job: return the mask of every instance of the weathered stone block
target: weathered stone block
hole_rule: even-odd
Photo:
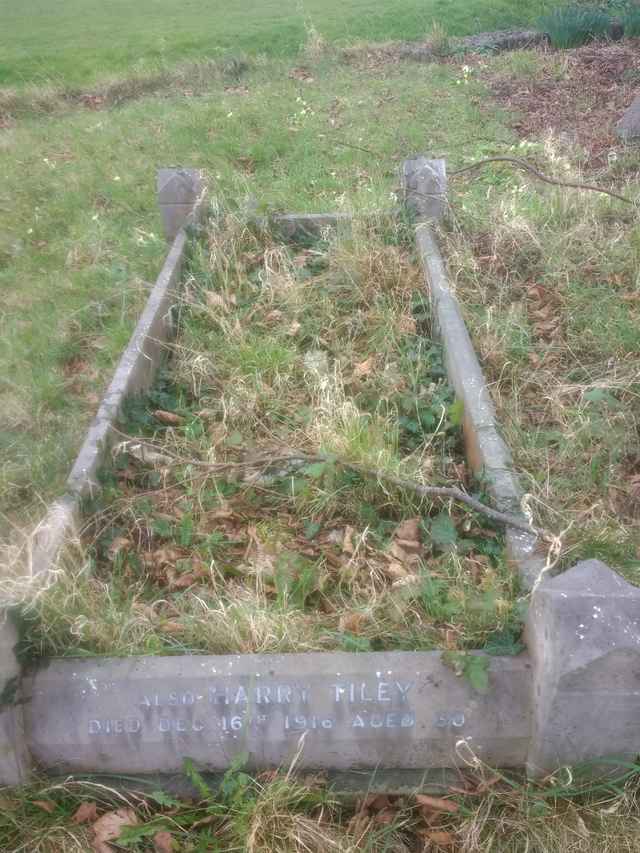
[[[20,668],[13,651],[18,638],[14,627],[5,614],[0,614],[0,637],[0,785],[16,785],[24,783],[28,776],[30,760],[24,737],[23,714],[21,699]]]
[[[442,663],[439,653],[393,652],[364,654],[334,653],[222,656],[146,657],[121,660],[57,660],[25,680],[25,719],[32,754],[41,767],[64,772],[179,773],[187,755],[209,770],[225,769],[236,754],[246,754],[253,768],[287,765],[300,750],[298,768],[348,769],[453,767],[460,764],[459,741],[466,741],[465,758],[471,751],[492,765],[519,766],[525,761],[529,728],[529,689],[531,678],[528,658],[490,658],[490,692],[482,695]]]
[[[528,758],[528,770],[533,775],[548,773],[562,766],[607,759],[633,760],[640,752],[640,589],[630,585],[599,560],[586,560],[540,586],[534,594],[527,629],[528,644],[534,665],[532,742]],[[604,767],[593,768],[601,773]]]
[[[447,182],[445,161],[440,159],[429,159],[422,155],[404,161],[402,169],[402,184],[405,204],[410,213],[419,221],[440,221],[443,217],[446,209],[447,199]]]
[[[172,241],[186,222],[194,206],[204,191],[204,184],[200,171],[193,169],[171,168],[162,168],[157,171],[157,194],[165,236],[168,241]]]
[[[637,95],[616,125],[616,133],[624,142],[640,142],[640,95]]]

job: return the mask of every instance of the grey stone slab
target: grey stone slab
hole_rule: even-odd
[[[640,752],[640,589],[631,585],[599,560],[587,560],[539,586],[532,599],[527,629],[528,646],[534,663],[534,696],[532,740],[528,761],[529,772],[533,775],[547,774],[562,766],[596,762],[600,759],[632,761]],[[592,771],[598,775],[616,766],[595,764]]]
[[[287,765],[300,752],[297,767],[339,770],[454,767],[460,764],[460,748],[467,759],[471,752],[494,766],[522,766],[528,745],[530,671],[528,658],[490,658],[490,692],[483,696],[441,662],[439,653],[316,653],[289,655],[198,656],[54,661],[25,681],[25,720],[31,752],[40,766],[61,772],[178,773],[186,756],[194,758],[202,769],[223,770],[235,756],[246,753],[251,768]]]
[[[447,182],[445,160],[429,159],[422,154],[405,160],[402,167],[402,186],[405,206],[412,216],[421,221],[432,221],[437,222],[442,219],[446,210],[447,198]]]
[[[616,125],[616,132],[619,138],[626,142],[640,142],[640,95],[637,95],[632,102]]]
[[[20,668],[13,649],[17,642],[16,630],[5,614],[4,621],[0,621],[0,785],[18,785],[27,781],[30,765],[30,758],[25,740],[20,675]]]

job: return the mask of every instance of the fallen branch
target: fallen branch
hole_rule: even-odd
[[[558,180],[543,174],[526,161],[521,159],[507,156],[495,156],[478,161],[449,173],[449,177],[454,177],[483,167],[488,164],[496,162],[504,162],[515,166],[527,172],[547,184],[563,187],[592,191],[602,193],[610,196],[627,204],[634,205],[634,201],[628,198],[606,189],[593,185],[574,182],[567,182]]]
[[[302,452],[291,452],[281,455],[265,452],[261,457],[226,463],[211,463],[201,460],[181,458],[178,454],[168,453],[174,464],[187,465],[205,469],[212,474],[220,474],[242,469],[253,468],[258,469],[265,473],[274,466],[283,464],[300,465],[319,463],[334,464],[361,474],[366,477],[388,483],[400,489],[411,491],[421,497],[449,499],[464,504],[475,511],[498,523],[515,528],[543,538],[549,538],[549,534],[530,525],[523,516],[500,511],[469,495],[458,487],[434,486],[421,484],[413,480],[402,478],[378,469],[369,468],[358,464],[320,454],[309,454]],[[119,445],[122,450],[127,450],[127,445],[142,446],[146,445],[157,449],[151,442],[130,438]]]

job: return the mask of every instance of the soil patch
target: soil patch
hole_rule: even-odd
[[[617,43],[600,43],[558,53],[548,53],[539,72],[525,79],[522,75],[494,74],[490,65],[479,72],[486,79],[493,95],[501,105],[518,115],[512,125],[521,137],[530,139],[552,130],[556,135],[564,134],[570,143],[583,150],[585,163],[591,169],[597,169],[607,165],[612,151],[620,149],[620,142],[615,133],[615,124],[634,97],[640,83],[640,40],[636,39]],[[473,61],[480,64],[476,56]]]

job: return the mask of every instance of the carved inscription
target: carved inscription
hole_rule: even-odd
[[[88,720],[88,735],[101,737],[124,736],[134,737],[150,730],[165,734],[184,734],[217,733],[221,736],[237,737],[247,732],[285,738],[302,734],[330,736],[334,731],[371,734],[401,733],[415,727],[416,719],[411,703],[414,681],[386,679],[377,676],[355,680],[327,679],[325,683],[276,682],[272,683],[252,678],[215,680],[188,689],[160,691],[154,690],[142,693],[135,707],[119,718],[97,716]],[[460,729],[466,723],[462,711],[447,711],[435,713],[432,725],[441,729]]]

